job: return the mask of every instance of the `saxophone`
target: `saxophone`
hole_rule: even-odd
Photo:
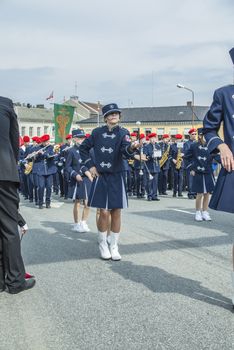
[[[159,161],[160,168],[163,167],[164,163],[165,164],[168,159],[170,150],[170,145],[168,145],[167,150],[163,153],[162,157]]]
[[[181,148],[179,148],[178,151],[176,161],[177,161],[176,164],[176,168],[178,171],[181,167],[183,159],[182,154]]]

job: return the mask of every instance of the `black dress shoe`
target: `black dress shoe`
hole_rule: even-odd
[[[179,197],[183,197],[183,194],[181,193],[178,194]]]
[[[152,201],[152,197],[148,197],[148,201]]]
[[[153,200],[151,201],[160,201],[160,199],[156,197],[151,199]]]
[[[33,288],[35,286],[36,280],[32,278],[30,279],[25,280],[24,284],[21,286],[17,288],[10,288],[8,287],[6,291],[11,294],[17,294],[23,291]]]
[[[39,205],[39,209],[43,209],[43,205]]]
[[[51,206],[48,202],[46,205],[46,208],[51,208]]]
[[[176,197],[176,193],[173,193],[173,197]]]
[[[4,291],[5,290],[5,286],[1,286],[0,289],[0,293]]]
[[[167,192],[163,192],[162,195],[168,195],[168,193]]]

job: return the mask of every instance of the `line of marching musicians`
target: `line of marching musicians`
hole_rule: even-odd
[[[178,134],[172,139],[168,134],[163,134],[161,142],[157,142],[157,137],[156,133],[152,133],[146,136],[143,134],[131,133],[130,138],[133,143],[139,140],[140,146],[138,153],[134,155],[131,159],[123,159],[125,174],[126,185],[128,196],[135,196],[138,198],[147,198],[148,201],[160,201],[158,195],[167,195],[167,189],[173,189],[173,197],[183,197],[182,191],[187,188],[189,199],[196,198],[196,192],[192,189],[193,177],[191,174],[191,160],[185,156],[196,141],[197,137],[197,130],[193,128],[189,130],[189,140],[182,142],[182,135]],[[44,135],[41,137],[32,137],[32,145],[28,136],[23,137],[20,149],[19,158],[20,190],[24,197],[42,209],[44,201],[46,208],[50,208],[52,188],[54,193],[65,199],[69,198],[69,187],[71,184],[71,167],[67,163],[67,159],[72,147],[75,147],[74,137],[70,134],[66,136],[66,143],[61,145],[51,145],[49,135]],[[83,133],[78,137],[80,143],[89,135]]]

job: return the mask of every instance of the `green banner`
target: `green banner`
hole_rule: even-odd
[[[54,104],[54,113],[55,133],[55,143],[64,143],[66,135],[69,134],[71,126],[73,119],[74,112],[74,108],[75,107],[58,104]]]

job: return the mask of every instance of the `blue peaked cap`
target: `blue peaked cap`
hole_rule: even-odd
[[[74,137],[81,138],[85,138],[85,134],[83,129],[74,129],[76,130],[72,130],[72,135],[73,139]]]
[[[121,111],[118,106],[117,104],[113,103],[109,104],[108,104],[104,106],[103,105],[102,112],[104,118],[110,114],[114,112],[122,113],[121,112]]]

